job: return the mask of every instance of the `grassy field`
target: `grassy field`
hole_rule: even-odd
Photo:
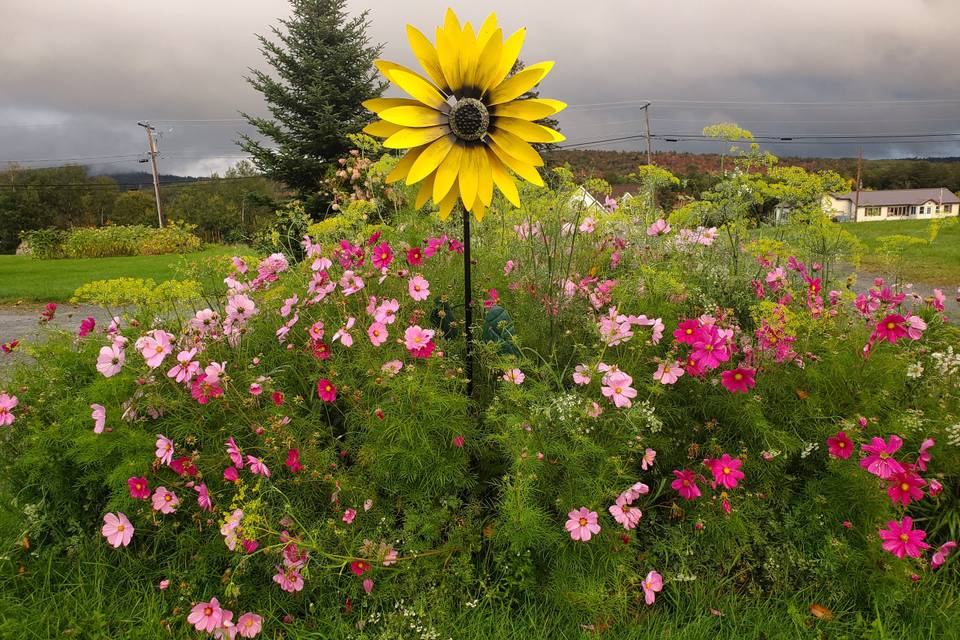
[[[51,260],[38,260],[25,256],[0,255],[0,303],[66,301],[79,286],[91,281],[122,277],[151,278],[158,283],[175,277],[175,267],[185,259],[221,255],[233,255],[238,250],[234,247],[216,246],[195,254],[123,257]]]
[[[903,279],[910,282],[952,287],[960,286],[960,221],[956,218],[938,221],[938,232],[934,240],[926,244],[907,247],[904,253],[902,272]],[[880,238],[892,235],[905,235],[929,241],[931,234],[931,220],[907,220],[852,223],[846,223],[843,228],[857,236],[866,246],[867,250],[862,259],[862,270],[890,276],[891,264],[877,250]]]

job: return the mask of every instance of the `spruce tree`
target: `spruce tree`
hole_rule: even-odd
[[[258,141],[243,133],[238,143],[244,151],[250,153],[257,168],[270,178],[285,183],[308,198],[316,192],[330,162],[350,150],[346,134],[358,132],[372,117],[361,105],[361,101],[380,96],[385,88],[372,64],[381,51],[382,45],[372,44],[366,32],[369,25],[366,11],[351,19],[345,10],[346,0],[291,0],[292,16],[271,29],[277,41],[258,35],[263,55],[272,68],[271,73],[253,69],[246,79],[266,100],[272,118],[261,118],[241,113],[267,141]]]

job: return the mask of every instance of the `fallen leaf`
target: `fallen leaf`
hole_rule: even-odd
[[[812,615],[819,619],[826,620],[828,621],[833,619],[833,612],[829,609],[822,605],[814,603],[810,607],[810,611]]]

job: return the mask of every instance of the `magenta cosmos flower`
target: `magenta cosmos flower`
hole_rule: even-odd
[[[861,450],[870,454],[860,461],[860,466],[882,479],[887,480],[891,475],[904,471],[902,464],[892,457],[895,452],[900,449],[903,443],[902,439],[895,435],[891,435],[886,443],[879,437],[873,437],[870,444],[861,445]]]
[[[135,499],[148,499],[150,496],[150,491],[146,477],[130,477],[127,481],[131,497]]]
[[[748,393],[748,390],[755,386],[755,370],[750,368],[738,368],[732,370],[721,372],[722,385],[729,391],[733,393]]]
[[[80,327],[78,333],[78,337],[82,338],[85,337],[95,330],[96,323],[95,318],[91,316],[86,318],[81,322]]]
[[[645,601],[647,605],[652,605],[654,602],[656,597],[656,593],[661,591],[663,586],[662,576],[656,571],[650,571],[644,579],[643,586]]]
[[[424,330],[418,325],[414,325],[407,328],[404,333],[404,342],[405,346],[413,357],[420,358],[428,358],[432,353],[435,347],[432,339],[436,333],[432,330]]]
[[[945,563],[951,552],[951,551],[957,547],[957,543],[951,540],[940,546],[933,554],[931,560],[931,569],[937,569]]]
[[[101,532],[109,544],[115,548],[122,546],[128,546],[135,531],[134,527],[123,513],[120,512],[116,513],[107,513],[103,519],[104,523]]]
[[[300,453],[298,449],[290,449],[284,464],[287,466],[291,473],[297,473],[302,470],[302,466],[300,462]]]
[[[576,541],[588,542],[593,535],[599,533],[601,528],[598,522],[598,513],[589,510],[585,507],[582,507],[578,510],[574,510],[568,513],[568,520],[565,525],[565,529],[569,532],[571,538]]]
[[[904,517],[901,522],[892,520],[887,523],[887,530],[879,530],[879,536],[883,541],[882,548],[901,559],[907,556],[918,559],[923,551],[931,546],[923,541],[926,536],[926,531],[912,528],[913,520],[909,517]]]
[[[216,629],[222,626],[224,619],[224,611],[220,606],[218,600],[214,597],[208,602],[201,602],[193,606],[187,619],[188,623],[192,624],[196,630],[211,633]]]
[[[932,461],[932,455],[927,451],[935,445],[935,440],[932,438],[926,438],[921,444],[919,451],[919,456],[917,461],[917,465],[921,471],[926,471],[928,462]]]
[[[379,269],[384,269],[389,267],[393,260],[393,253],[388,243],[384,241],[372,249],[372,255],[371,260],[375,267]]]
[[[902,316],[898,314],[892,314],[887,316],[878,323],[875,328],[872,336],[879,340],[886,340],[892,344],[899,339],[908,336],[908,331],[906,324],[906,319]]]
[[[736,458],[731,458],[728,454],[724,453],[719,459],[710,459],[704,460],[704,464],[710,469],[714,477],[716,484],[727,489],[735,489],[739,481],[743,479],[746,475],[739,469],[742,465],[742,461]]]
[[[847,459],[852,455],[853,449],[853,444],[851,440],[845,432],[841,430],[834,436],[828,438],[826,442],[828,447],[828,452],[831,457],[841,459]]]
[[[318,395],[323,401],[333,403],[336,399],[336,388],[328,378],[322,378],[317,384],[317,391]]]
[[[194,490],[198,493],[198,504],[201,509],[208,511],[213,511],[212,501],[210,497],[208,489],[204,483],[202,483],[194,486]]]
[[[101,347],[97,360],[96,369],[105,377],[111,377],[119,373],[122,368],[125,361],[125,354],[121,347],[117,344]]]
[[[700,497],[701,493],[696,481],[696,477],[693,471],[687,470],[672,470],[676,479],[671,483],[671,487],[679,493],[681,497],[687,500],[691,500]]]
[[[904,506],[908,506],[913,501],[917,501],[922,499],[924,495],[922,488],[927,484],[925,480],[911,470],[904,470],[904,471],[892,474],[888,480],[889,484],[888,495],[895,504],[899,502]]]

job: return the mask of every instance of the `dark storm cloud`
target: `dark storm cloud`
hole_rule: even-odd
[[[572,105],[560,118],[570,142],[598,140],[643,132],[642,113],[635,101],[651,98],[654,133],[695,134],[708,122],[734,120],[758,133],[774,135],[927,133],[960,130],[960,102],[889,102],[901,100],[941,100],[960,96],[954,63],[960,56],[960,3],[950,0],[809,0],[805,2],[750,0],[623,1],[514,0],[501,3],[453,3],[462,18],[478,23],[493,9],[506,30],[529,27],[523,58],[528,63],[550,58],[558,63],[541,90]],[[107,168],[133,168],[146,143],[137,119],[152,118],[161,132],[162,169],[171,172],[204,174],[236,162],[236,122],[176,122],[160,120],[204,120],[237,117],[237,111],[263,112],[261,98],[241,79],[248,67],[263,67],[254,33],[263,33],[289,10],[285,1],[174,0],[154,5],[117,0],[86,2],[47,0],[6,4],[0,25],[0,159],[83,158]],[[385,44],[384,57],[414,66],[403,32],[407,21],[430,33],[448,4],[425,0],[350,0],[351,12],[370,8],[371,38]],[[864,144],[867,156],[960,155],[960,144],[915,144]],[[781,154],[851,155],[857,146],[848,144],[782,145],[771,148]],[[637,141],[606,148],[639,148]],[[657,142],[657,148],[675,148],[679,145]],[[866,102],[870,104],[796,104]]]

